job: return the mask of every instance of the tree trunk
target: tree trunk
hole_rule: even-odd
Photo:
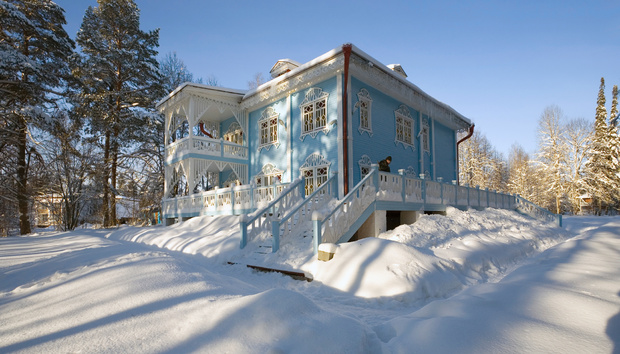
[[[116,147],[112,151],[112,159],[111,176],[111,180],[110,184],[115,190],[111,197],[110,204],[110,215],[111,221],[113,225],[117,225],[118,223],[117,215],[116,210],[116,197],[117,175],[117,171],[118,151],[117,144],[112,144]]]
[[[106,131],[105,139],[104,152],[103,181],[103,198],[102,202],[103,224],[104,227],[110,227],[109,201],[109,193],[110,195],[109,184],[110,148],[110,133]]]
[[[17,196],[19,216],[20,226],[20,234],[22,235],[31,233],[31,228],[29,216],[29,196],[27,187],[28,176],[26,156],[27,152],[27,129],[25,121],[19,117],[17,119],[18,123],[19,121],[17,151],[18,149],[17,174]]]

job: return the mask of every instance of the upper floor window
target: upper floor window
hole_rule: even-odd
[[[258,121],[259,127],[260,140],[259,149],[265,148],[269,149],[273,145],[279,146],[278,131],[278,123],[279,115],[272,107],[268,107],[262,112],[260,120]]]
[[[395,125],[396,129],[395,136],[395,143],[401,143],[405,148],[408,147],[414,148],[413,141],[414,122],[407,107],[405,105],[401,105],[395,112]]]
[[[427,118],[422,119],[422,131],[421,129],[422,146],[423,150],[430,153],[430,146],[429,127],[429,123]]]
[[[317,153],[314,153],[307,158],[304,164],[300,167],[300,171],[305,182],[305,195],[310,195],[317,189],[327,181],[330,162],[326,160],[323,156]]]
[[[243,145],[243,132],[239,124],[240,123],[234,122],[229,127],[227,131],[223,136],[223,139],[230,142],[240,145]]]
[[[358,101],[355,106],[359,109],[359,117],[360,119],[358,131],[361,133],[366,132],[372,136],[371,111],[372,98],[371,98],[369,93],[366,89],[362,88],[358,94]]]
[[[304,100],[300,105],[302,120],[302,124],[301,139],[303,139],[305,135],[310,135],[315,138],[319,131],[325,131],[327,127],[327,99],[330,94],[323,92],[321,88],[312,88],[307,93]]]

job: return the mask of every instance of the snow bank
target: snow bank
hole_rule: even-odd
[[[487,209],[483,211],[470,210],[466,212],[453,208],[448,208],[447,215],[424,215],[413,225],[402,225],[375,238],[339,245],[334,258],[328,262],[313,261],[305,265],[304,269],[313,274],[315,281],[320,281],[325,285],[362,297],[373,298],[397,296],[401,301],[416,302],[448,297],[470,285],[488,281],[501,276],[525,258],[542,251],[571,236],[568,232],[552,225],[546,224],[509,210]]]
[[[338,245],[334,259],[326,263],[305,257],[305,246],[290,249],[291,253],[261,254],[239,249],[235,233],[220,219],[197,218],[172,227],[122,228],[115,230],[80,230],[0,239],[0,352],[134,352],[208,352],[261,353],[265,352],[478,353],[515,352],[609,353],[620,348],[620,298],[618,278],[620,271],[620,218],[565,218],[566,231],[539,223],[516,213],[491,210],[462,212],[450,209],[447,216],[425,215],[414,225],[402,226],[379,237]],[[233,257],[274,262],[279,254],[283,265],[300,264],[315,275],[314,282],[300,282],[278,274],[254,272],[243,265],[229,265],[223,261]],[[580,235],[562,243],[565,237]],[[301,256],[303,261],[289,259]]]

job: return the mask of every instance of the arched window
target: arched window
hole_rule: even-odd
[[[325,92],[320,88],[311,88],[306,94],[304,101],[300,105],[302,121],[301,130],[301,137],[302,141],[305,135],[310,135],[314,138],[320,131],[327,131],[327,101],[329,94]]]
[[[414,121],[408,109],[405,105],[401,105],[395,112],[395,125],[396,129],[395,134],[395,144],[401,143],[405,148],[410,147],[414,149],[413,133],[414,129]]]
[[[327,161],[323,156],[317,153],[313,153],[306,159],[304,164],[300,167],[300,171],[305,182],[305,194],[310,195],[318,188],[327,181],[329,169],[331,162]]]
[[[263,167],[260,173],[255,176],[256,187],[263,187],[273,185],[273,184],[282,182],[282,177],[283,171],[278,169],[272,163],[266,163]]]
[[[361,159],[357,162],[360,168],[360,172],[361,178],[362,180],[365,176],[369,174],[371,169],[372,161],[368,155],[362,155]]]
[[[271,107],[268,107],[262,112],[261,117],[258,122],[259,126],[259,137],[260,135],[259,151],[263,148],[269,149],[273,145],[279,146],[278,122],[279,118],[279,114]]]
[[[372,99],[369,93],[366,89],[362,88],[357,94],[358,98],[358,102],[356,103],[355,107],[359,109],[359,126],[358,130],[361,134],[366,131],[372,137],[372,128],[371,111]]]
[[[243,132],[239,123],[235,122],[229,126],[227,132],[223,135],[223,139],[229,142],[231,142],[239,145],[243,145]]]

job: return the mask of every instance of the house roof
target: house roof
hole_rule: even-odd
[[[314,59],[306,63],[302,64],[290,59],[279,59],[269,72],[273,73],[280,73],[276,77],[252,90],[242,90],[211,86],[201,84],[189,83],[184,83],[156,104],[157,109],[180,91],[189,88],[199,89],[204,91],[205,89],[219,94],[239,96],[241,101],[245,101],[263,91],[269,90],[276,85],[331,59],[343,53],[345,46],[350,45],[352,54],[353,53],[367,62],[369,66],[375,67],[385,74],[399,81],[425,100],[446,110],[450,116],[456,118],[460,121],[459,126],[472,126],[472,121],[464,116],[448,105],[434,98],[406,79],[406,75],[400,64],[385,65],[352,44],[345,44],[333,49]]]

